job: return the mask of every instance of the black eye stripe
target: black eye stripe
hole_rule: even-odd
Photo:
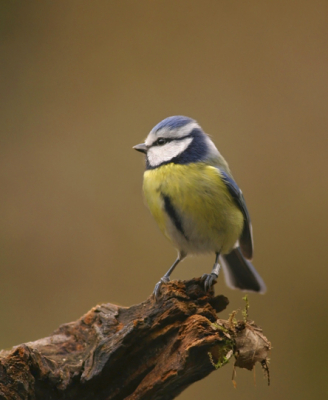
[[[179,138],[160,138],[155,141],[150,147],[157,146],[161,146],[172,141],[180,141],[187,138],[191,137],[191,135],[186,135],[186,136]]]
[[[168,141],[169,143],[169,140],[165,138],[159,138],[156,142],[155,144],[160,146],[166,144]]]

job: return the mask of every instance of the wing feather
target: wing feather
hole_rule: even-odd
[[[246,204],[244,197],[241,190],[233,179],[225,172],[221,169],[219,169],[223,181],[226,185],[231,195],[238,206],[242,212],[244,217],[244,224],[242,232],[239,241],[240,248],[242,253],[246,259],[251,260],[253,256],[253,242],[252,227],[249,213]]]

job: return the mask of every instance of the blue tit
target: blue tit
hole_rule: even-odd
[[[216,261],[210,274],[205,274],[201,277],[206,291],[215,283],[222,265],[227,285],[231,288],[260,293],[266,292],[266,287],[262,279],[250,261],[253,255],[253,242],[250,218],[243,195],[233,178],[227,163],[209,137],[195,120],[184,116],[172,116],[163,120],[151,130],[144,143],[136,145],[134,149],[145,154],[146,162],[143,184],[143,189],[146,202],[160,229],[178,250],[178,257],[168,271],[155,286],[154,295],[159,297],[162,284],[168,282],[174,269],[187,255],[214,252]]]

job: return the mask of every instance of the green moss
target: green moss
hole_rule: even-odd
[[[228,329],[227,329],[223,326],[219,324],[214,322],[215,323],[211,323],[211,325],[213,329],[221,331],[225,333],[229,333]]]
[[[222,346],[222,343],[218,346],[219,350],[219,356],[217,362],[214,361],[213,356],[211,352],[208,352],[209,358],[211,363],[215,369],[219,369],[220,368],[229,362],[230,359],[233,354],[233,345],[232,341],[227,341],[225,345]]]
[[[243,321],[246,323],[248,321],[249,317],[249,306],[250,308],[248,297],[246,294],[242,299],[245,301],[245,306],[244,310],[242,310]]]

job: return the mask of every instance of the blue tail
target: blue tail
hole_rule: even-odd
[[[239,289],[245,291],[261,293],[265,293],[266,289],[266,285],[250,261],[246,260],[242,254],[240,248],[235,248],[228,254],[220,256],[221,265],[222,265],[224,272],[226,283],[229,287],[235,289]]]

